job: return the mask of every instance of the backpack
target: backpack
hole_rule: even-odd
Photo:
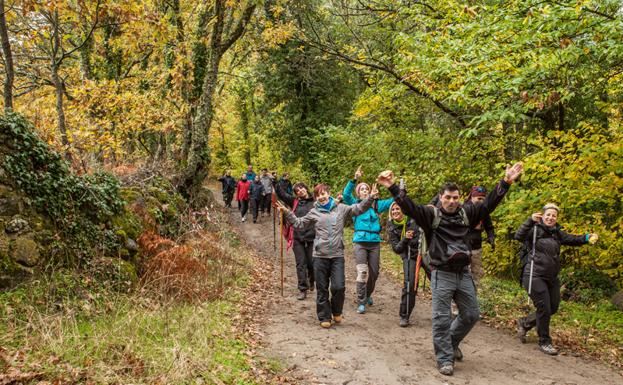
[[[283,235],[287,242],[286,249],[287,250],[288,250],[292,247],[294,239],[294,228],[291,224],[286,221],[285,220],[283,224],[284,228]],[[299,200],[300,199],[296,198],[293,203],[292,212],[294,213],[296,210],[299,204]]]
[[[459,270],[471,263],[471,251],[465,242],[464,244],[464,248],[459,245],[449,245],[448,249],[444,258],[440,261],[442,266],[446,266],[454,270]],[[420,243],[419,252],[422,257],[423,263],[430,268],[431,260],[429,250],[424,231],[422,231],[420,235]],[[434,235],[436,230],[439,226],[442,218],[442,214],[440,208],[435,207],[432,225],[433,234],[432,241],[434,241]],[[469,228],[469,220],[463,206],[459,210],[459,214],[463,224]]]

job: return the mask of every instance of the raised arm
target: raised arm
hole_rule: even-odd
[[[342,193],[342,197],[343,203],[348,204],[346,205],[351,205],[356,203],[356,199],[353,194],[357,182],[354,178],[353,180],[349,180],[348,182],[344,188]]]
[[[371,207],[374,200],[371,195],[359,203],[348,205],[344,205],[345,209],[345,215],[356,216],[361,214],[368,210]]]
[[[519,241],[524,242],[530,235],[534,226],[537,224],[536,218],[541,218],[539,217],[535,217],[536,214],[540,215],[540,213],[536,213],[529,217],[526,221],[520,225],[519,229],[515,233],[514,239]]]
[[[596,234],[588,234],[576,235],[570,234],[560,229],[559,233],[561,245],[574,246],[580,246],[589,243],[593,236],[596,238]],[[595,240],[591,243],[595,243],[597,239],[593,239]]]
[[[277,209],[284,211],[284,219],[289,223],[296,229],[298,230],[310,228],[314,226],[316,222],[316,216],[314,210],[310,210],[305,216],[301,217],[296,217],[292,211],[285,206],[280,202],[276,202]]]

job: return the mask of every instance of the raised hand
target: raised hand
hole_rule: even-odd
[[[374,183],[371,190],[370,195],[373,199],[378,199],[379,197],[379,193],[378,188],[376,183]]]
[[[361,169],[361,165],[360,165],[355,172],[354,177],[355,180],[357,180],[363,176],[363,173]]]
[[[543,214],[539,212],[535,213],[534,212],[531,216],[532,221],[538,223],[539,223],[543,220],[542,219]]]
[[[275,203],[275,207],[279,210],[283,211],[286,214],[290,212],[290,211],[282,202],[278,201]]]
[[[598,234],[594,233],[593,233],[589,235],[589,239],[588,240],[591,245],[596,243],[598,240]]]
[[[523,164],[522,162],[518,162],[513,165],[514,166],[507,167],[504,178],[505,182],[509,183],[513,183],[522,174],[523,170]]]
[[[377,178],[377,182],[387,188],[389,188],[393,183],[394,185],[394,173],[390,170],[386,170],[382,172],[381,172]]]

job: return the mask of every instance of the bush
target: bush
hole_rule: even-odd
[[[559,276],[562,288],[561,293],[563,300],[572,301],[588,304],[595,303],[602,299],[608,299],[617,291],[617,287],[614,281],[606,274],[593,268],[574,268],[570,267],[562,270]]]

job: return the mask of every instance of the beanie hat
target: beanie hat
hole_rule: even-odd
[[[481,186],[472,186],[471,190],[470,191],[470,197],[485,197],[487,193],[487,191],[485,187]]]
[[[362,187],[366,186],[370,192],[370,187],[367,183],[363,182],[358,184],[357,185],[355,189],[355,193],[356,191],[357,196],[359,196],[359,192]]]

